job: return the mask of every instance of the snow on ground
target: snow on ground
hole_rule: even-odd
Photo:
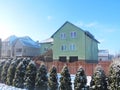
[[[0,83],[0,90],[25,90],[27,89],[22,89],[11,86],[10,86]]]
[[[25,90],[27,89],[22,89],[11,86],[10,86],[0,83],[0,90]],[[75,75],[71,75],[72,88],[74,88],[74,83]],[[87,85],[90,85],[91,77],[92,76],[87,76]],[[58,82],[60,78],[60,74],[58,74]]]
[[[90,85],[91,77],[92,76],[87,76],[87,85]],[[71,81],[73,85],[74,83],[75,75],[73,74],[71,74]],[[60,78],[60,74],[58,72],[58,82]]]
[[[74,90],[74,83],[75,75],[71,75],[72,88]],[[90,85],[91,77],[92,76],[87,76],[87,85],[89,86]]]

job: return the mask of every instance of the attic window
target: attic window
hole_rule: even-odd
[[[70,34],[71,38],[76,38],[76,34],[77,36],[76,32],[71,32]]]
[[[66,39],[66,34],[65,33],[61,33],[60,36],[61,39]]]

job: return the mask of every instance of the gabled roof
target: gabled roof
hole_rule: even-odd
[[[40,47],[39,43],[36,42],[31,39],[30,37],[26,36],[25,37],[21,37],[17,39],[21,42],[23,42],[21,43],[25,46],[31,47],[40,48]]]
[[[55,33],[50,37],[54,38],[52,37],[62,28],[67,24],[69,24],[73,26],[78,28],[84,32],[82,29],[73,24],[68,21],[66,21]]]
[[[99,41],[95,39],[93,35],[88,31],[84,31],[85,35],[86,35],[98,43],[101,43]]]
[[[5,38],[4,42],[9,42],[10,45],[13,45],[15,43],[15,39],[16,41],[18,37],[14,35],[9,36],[6,40]]]
[[[68,21],[66,21],[55,33],[50,37],[53,38],[56,33],[63,27],[67,24],[69,24],[77,28],[85,33],[85,35],[86,35],[98,43],[100,42],[98,41],[94,38],[94,37],[89,31],[85,31],[77,26],[73,24]]]
[[[17,41],[19,41],[25,46],[39,48],[40,47],[39,43],[38,43],[34,41],[29,37],[28,36],[22,37],[17,37],[14,35],[11,36],[4,40],[4,42],[9,42],[10,44],[10,45],[14,46],[15,45]]]

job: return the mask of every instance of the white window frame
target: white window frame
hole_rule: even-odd
[[[75,51],[76,49],[76,45],[74,44],[70,44],[70,51]]]
[[[61,33],[60,36],[61,39],[66,39],[66,34],[65,33]]]
[[[64,45],[61,45],[61,51],[66,51],[67,49],[66,45],[62,44]]]
[[[70,37],[72,38],[76,38],[77,34],[77,32],[73,31],[71,32],[70,33]]]
[[[18,53],[22,52],[22,48],[16,48],[16,52]]]

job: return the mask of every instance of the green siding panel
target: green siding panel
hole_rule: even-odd
[[[89,36],[85,36],[85,43],[86,41],[85,45],[86,43],[85,47],[86,46],[85,50],[86,56],[86,60],[98,60],[98,46],[97,42],[96,42],[88,37]]]
[[[69,59],[69,56],[78,56],[79,59],[85,59],[85,43],[84,32],[81,30],[80,30],[77,28],[73,26],[68,23],[69,24],[67,24],[63,27],[55,34],[53,38],[54,38],[53,53],[53,59],[59,59],[59,56],[67,56],[67,59]],[[71,38],[70,33],[72,32],[76,32],[76,34],[77,34],[75,38]],[[76,46],[76,47],[74,51],[71,51],[70,49],[70,45],[73,44]],[[60,37],[61,33],[63,33],[67,36],[66,37],[65,39],[61,39]],[[64,51],[61,50],[61,46],[63,45],[66,45],[66,50]]]
[[[52,49],[52,43],[41,43],[41,45],[40,54],[44,54],[47,50]]]
[[[58,60],[60,56],[66,56],[68,60],[70,56],[78,56],[79,61],[80,60],[93,61],[91,60],[96,61],[98,60],[98,44],[97,40],[94,39],[94,37],[90,37],[87,32],[87,34],[86,35],[85,31],[84,31],[78,27],[68,22],[68,23],[63,24],[63,26],[55,32],[52,36],[53,40],[54,38],[53,49],[53,58],[54,60]],[[76,32],[76,36],[75,38],[71,38],[71,32]],[[71,45],[74,45],[75,46],[75,50],[71,51],[73,50],[70,50]],[[63,37],[64,36],[61,40],[61,33]],[[62,51],[64,50],[61,50],[61,48],[66,50]]]

